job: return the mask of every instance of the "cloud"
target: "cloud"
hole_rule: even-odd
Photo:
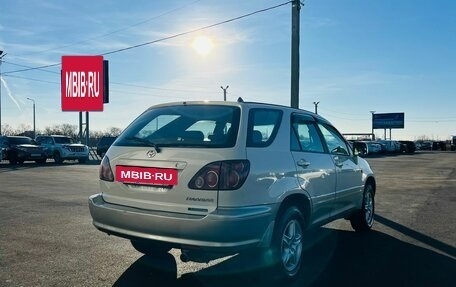
[[[1,83],[5,87],[7,94],[9,97],[17,107],[20,110],[18,111],[22,111],[22,108],[15,96],[12,93],[8,85],[4,79],[2,78],[4,77],[0,77]]]

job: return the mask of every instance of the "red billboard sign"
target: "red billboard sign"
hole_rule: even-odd
[[[103,111],[103,94],[104,90],[103,85],[103,56],[62,56],[61,92],[61,103],[62,111],[76,111],[80,112],[89,111]]]

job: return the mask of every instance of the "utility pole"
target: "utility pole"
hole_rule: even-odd
[[[300,0],[292,0],[292,19],[291,54],[291,107],[295,108],[299,108],[299,63],[300,59],[299,54],[300,32],[300,13],[301,5]]]
[[[223,86],[221,86],[222,91],[223,89],[224,95],[224,101],[226,101],[227,90],[229,87],[227,84],[226,88],[223,88]]]
[[[1,111],[1,104],[2,100],[1,96],[2,86],[3,82],[1,81],[3,80],[2,77],[1,69],[2,61],[3,57],[7,55],[8,54],[3,52],[5,51],[0,50],[0,137],[2,134],[2,125],[1,116],[2,118]]]
[[[313,102],[313,103],[315,106],[315,114],[318,114],[318,104],[321,102]]]

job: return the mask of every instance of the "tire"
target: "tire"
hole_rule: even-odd
[[[140,240],[131,240],[132,245],[137,251],[146,255],[161,256],[165,255],[171,248],[164,244],[158,243],[152,241]]]
[[[304,247],[303,241],[305,225],[304,224],[304,218],[300,210],[294,206],[290,206],[278,217],[273,237],[272,248],[273,259],[275,272],[279,272],[279,280],[284,280],[289,281],[297,278],[301,270],[302,262],[302,255]]]
[[[64,161],[63,160],[61,157],[60,153],[56,151],[55,153],[54,151],[53,157],[54,161],[56,162],[54,163],[60,164]]]
[[[352,227],[355,231],[368,231],[372,228],[374,221],[375,208],[374,191],[373,185],[368,183],[364,188],[363,199],[361,210],[357,212],[350,218],[350,222]]]
[[[8,158],[10,165],[16,165],[18,163],[18,159],[16,153],[12,152],[8,155]]]

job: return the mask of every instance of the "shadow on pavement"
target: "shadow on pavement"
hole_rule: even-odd
[[[100,165],[100,161],[98,160],[89,160],[83,163],[80,163],[76,160],[71,160],[63,161],[65,162],[59,164],[54,162],[54,161],[48,159],[46,163],[44,164],[39,164],[32,161],[27,161],[21,164],[16,164],[12,165],[7,161],[1,161],[0,164],[0,173],[2,173],[12,171],[22,170],[29,169],[46,166],[50,166],[55,167],[59,166],[76,165]]]
[[[241,286],[297,286],[391,286],[454,286],[454,272],[456,268],[456,261],[452,258],[418,246],[401,241],[389,235],[374,230],[368,233],[362,233],[324,228],[319,228],[308,233],[308,238],[313,238],[305,254],[304,272],[296,281],[286,284],[272,280],[273,274],[249,253],[237,255],[221,263],[194,273],[186,274],[176,279],[177,270],[176,263],[172,255],[159,259],[154,259],[144,256],[132,264],[119,278],[113,286],[119,287],[128,286],[211,286],[217,287],[228,286],[236,287]]]
[[[451,256],[456,257],[456,248],[443,242],[437,240],[429,236],[409,228],[405,226],[384,217],[380,215],[376,214],[375,216],[375,220],[380,223],[393,229],[403,234],[430,246],[443,252]]]

